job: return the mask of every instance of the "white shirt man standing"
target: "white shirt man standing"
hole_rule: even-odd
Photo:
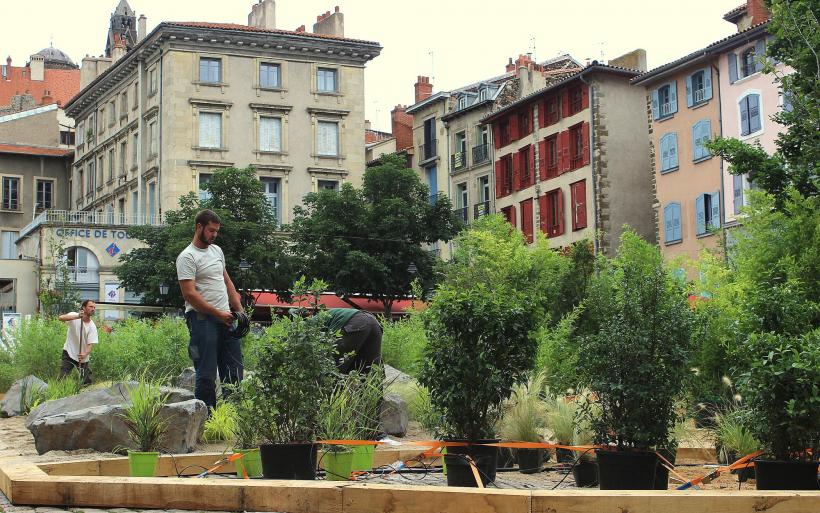
[[[177,257],[176,264],[179,283],[186,302],[186,321],[190,335],[188,350],[196,371],[195,396],[211,408],[216,408],[215,380],[218,372],[221,383],[235,383],[241,381],[243,374],[243,361],[240,340],[232,335],[230,327],[234,320],[232,311],[242,311],[240,297],[226,270],[224,253],[214,242],[221,225],[219,218],[212,210],[203,210],[195,217],[195,232],[192,242]],[[223,395],[227,390],[223,387]]]
[[[67,331],[66,340],[63,347],[59,377],[62,379],[70,374],[72,370],[76,368],[84,385],[92,383],[91,371],[89,364],[89,358],[94,346],[98,341],[97,327],[91,317],[95,314],[96,306],[94,301],[89,299],[82,302],[80,312],[74,312],[61,315],[57,319],[67,323]]]

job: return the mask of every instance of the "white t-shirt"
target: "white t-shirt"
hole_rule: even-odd
[[[225,259],[222,250],[216,244],[211,244],[205,249],[200,249],[190,243],[178,256],[176,262],[178,280],[194,280],[196,290],[200,293],[205,301],[216,309],[222,311],[229,311],[229,306],[227,287],[224,279]],[[186,301],[186,312],[193,310],[192,306]]]
[[[66,340],[63,348],[71,359],[79,362],[79,352],[87,352],[87,345],[98,343],[98,337],[97,328],[92,319],[86,324],[81,319],[78,319],[67,322],[68,329],[67,330]],[[86,360],[90,360],[90,355]]]

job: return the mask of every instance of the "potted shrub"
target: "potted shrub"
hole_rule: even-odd
[[[559,396],[551,397],[546,404],[546,421],[548,430],[551,432],[551,438],[556,444],[561,445],[569,446],[573,445],[573,440],[575,429],[575,419],[578,406],[577,402],[564,396],[560,395]],[[570,463],[574,461],[573,453],[570,449],[556,448],[556,460],[560,463]]]
[[[257,352],[256,386],[253,401],[254,415],[259,424],[261,442],[260,449],[264,478],[315,480],[317,447],[314,442],[323,396],[333,387],[335,370],[334,359],[334,336],[325,331],[323,313],[307,318],[296,317],[281,330],[268,330],[260,341]]]
[[[253,400],[255,391],[258,387],[256,375],[251,375],[236,385],[222,385],[232,387],[232,392],[230,396],[230,403],[234,406],[235,416],[235,423],[233,427],[234,453],[241,453],[242,457],[235,460],[235,464],[237,477],[244,478],[247,474],[247,478],[262,477],[262,464],[259,446],[260,436],[260,428]]]
[[[755,438],[747,426],[749,420],[747,412],[738,408],[730,408],[722,412],[718,412],[714,417],[715,424],[712,430],[715,440],[716,448],[720,447],[719,459],[730,465],[740,458],[756,451],[760,448],[760,444]],[[743,469],[732,470],[732,474],[737,474],[739,482],[744,482],[750,477],[755,478],[754,467],[750,465]]]
[[[572,474],[577,487],[582,488],[586,488],[598,486],[598,466],[594,456],[594,452],[590,451],[577,451],[574,455],[575,460],[572,469]],[[572,436],[571,445],[578,447],[583,446],[592,445],[594,441],[594,433],[590,426],[589,420],[584,418],[575,417],[574,427],[572,431]],[[588,393],[583,393],[570,402],[574,405],[574,413],[580,410],[579,405],[589,402]],[[593,403],[588,406],[595,409],[595,404]]]
[[[350,373],[352,390],[356,405],[358,433],[358,439],[372,441],[376,439],[380,432],[380,413],[384,395],[385,381],[384,367],[374,365],[367,375],[359,375],[354,372]],[[370,471],[373,467],[375,445],[366,445],[356,445],[351,448],[353,452],[353,459],[351,470],[356,471]]]
[[[542,394],[544,387],[544,373],[538,373],[531,376],[527,383],[515,385],[509,399],[505,402],[503,415],[498,426],[498,434],[504,439],[510,441],[539,443],[543,441],[542,433],[546,423],[546,406]],[[544,458],[544,449],[538,448],[520,448],[515,451],[519,472],[529,474],[540,472]]]
[[[777,490],[783,489],[802,490],[818,490],[818,459],[820,455],[820,329],[815,329],[803,335],[794,335],[767,333],[750,335],[748,343],[749,353],[758,357],[751,360],[751,368],[740,378],[739,387],[750,411],[749,424],[751,432],[772,459],[760,459],[755,462],[756,484],[758,489]]]
[[[685,379],[691,320],[691,312],[681,283],[666,270],[659,249],[643,241],[634,232],[626,231],[622,236],[617,257],[612,262],[601,256],[596,263],[597,272],[591,279],[576,330],[579,352],[578,365],[579,377],[597,399],[595,408],[584,406],[583,416],[589,420],[597,443],[611,447],[595,451],[599,468],[599,488],[604,489],[654,489],[658,460],[653,448],[665,446],[679,416],[675,405]]]
[[[168,400],[168,394],[162,392],[159,386],[146,380],[143,376],[139,381],[128,389],[128,402],[123,408],[121,416],[128,429],[129,438],[137,450],[128,450],[130,476],[151,477],[155,476],[156,468],[159,457],[159,452],[164,441],[168,426],[168,420],[162,417],[161,412]]]
[[[341,380],[336,385],[326,396],[321,404],[317,429],[317,435],[324,440],[351,440],[358,439],[361,431],[357,424],[356,400],[352,384],[359,377],[355,375]],[[326,444],[322,459],[322,463],[326,473],[326,479],[333,481],[348,480],[351,473],[354,454],[349,445],[335,444]]]

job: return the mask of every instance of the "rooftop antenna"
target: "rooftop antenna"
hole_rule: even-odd
[[[434,55],[434,51],[431,51],[427,53],[430,55],[431,63],[431,80],[434,85],[435,83],[435,72]]]
[[[604,55],[604,46],[605,42],[599,42],[598,44],[600,47],[600,62],[603,63],[605,62]]]
[[[532,58],[533,62],[537,62],[538,61],[537,57],[536,48],[536,40],[535,35],[531,37]]]

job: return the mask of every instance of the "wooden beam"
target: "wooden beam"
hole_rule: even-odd
[[[531,492],[527,490],[460,488],[456,487],[452,488],[437,486],[397,486],[370,484],[358,484],[345,487],[342,492],[344,512],[357,513],[467,513],[530,513]]]

